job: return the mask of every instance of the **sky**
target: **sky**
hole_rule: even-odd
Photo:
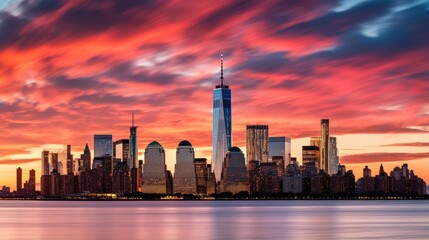
[[[232,90],[232,118],[233,144],[245,150],[245,125],[250,124],[269,124],[269,136],[287,136],[292,138],[292,155],[301,160],[301,147],[309,144],[309,137],[320,135],[320,118],[330,118],[330,134],[336,137],[341,162],[359,178],[365,165],[369,166],[375,175],[381,162],[387,172],[405,163],[428,183],[429,175],[429,1],[397,0],[311,0],[265,1],[247,0],[205,1],[75,0],[71,1],[49,0],[2,0],[0,4],[0,186],[7,185],[15,189],[15,171],[18,166],[23,167],[24,180],[28,179],[28,170],[35,169],[39,180],[41,151],[47,144],[71,144],[74,155],[79,157],[87,141],[93,150],[93,134],[113,134],[114,140],[128,138],[132,110],[138,127],[138,143],[140,160],[148,143],[156,139],[166,149],[168,169],[174,170],[176,144],[186,138],[195,148],[197,157],[211,158],[212,134],[212,89],[219,83],[220,67],[219,53],[224,52],[225,82]]]

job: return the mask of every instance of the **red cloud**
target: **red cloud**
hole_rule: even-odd
[[[421,159],[429,159],[429,153],[386,153],[380,152],[382,153],[366,153],[350,155],[341,156],[341,163],[351,164],[360,163],[386,162],[405,161],[409,161]]]

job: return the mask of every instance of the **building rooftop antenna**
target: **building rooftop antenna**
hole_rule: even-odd
[[[223,73],[223,52],[221,52],[221,77],[220,75],[221,82],[221,86],[222,88],[224,84],[223,83],[223,78],[224,80]]]

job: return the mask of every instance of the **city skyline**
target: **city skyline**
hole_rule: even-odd
[[[6,1],[0,5],[0,27],[7,30],[0,37],[0,184],[15,188],[16,167],[22,167],[23,179],[28,179],[28,170],[36,169],[36,180],[40,179],[40,154],[43,146],[51,144],[71,144],[73,155],[80,156],[87,140],[93,154],[93,134],[112,134],[113,141],[130,138],[129,117],[134,110],[139,131],[137,135],[139,159],[143,159],[144,146],[156,139],[165,148],[167,169],[174,171],[175,148],[182,139],[188,139],[195,148],[196,157],[206,157],[210,163],[212,143],[212,90],[219,80],[219,52],[225,53],[225,73],[228,84],[234,92],[232,99],[233,110],[232,133],[234,145],[246,152],[246,125],[267,124],[270,129],[270,136],[286,136],[291,138],[292,154],[301,163],[301,147],[309,144],[309,138],[320,135],[319,120],[325,118],[330,119],[330,135],[336,137],[340,163],[348,166],[359,179],[366,164],[374,171],[382,162],[387,170],[406,161],[428,183],[429,110],[427,56],[424,51],[429,41],[427,31],[429,20],[427,3],[423,1],[350,1],[313,3],[314,10],[309,10],[305,1],[288,5],[236,1],[219,4],[199,3],[195,6],[188,4],[180,5],[184,15],[170,14],[179,7],[177,3],[166,4],[130,5],[116,1],[94,8],[94,4],[72,3],[39,5],[34,2]],[[115,15],[114,23],[106,20]]]

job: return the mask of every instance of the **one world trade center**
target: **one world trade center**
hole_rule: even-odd
[[[231,120],[231,91],[229,88],[229,86],[224,84],[223,71],[223,54],[221,54],[221,68],[220,85],[217,85],[213,91],[213,151],[212,168],[215,174],[216,181],[220,181],[221,177],[222,167],[223,161],[226,153],[231,146],[231,133],[232,129]]]

